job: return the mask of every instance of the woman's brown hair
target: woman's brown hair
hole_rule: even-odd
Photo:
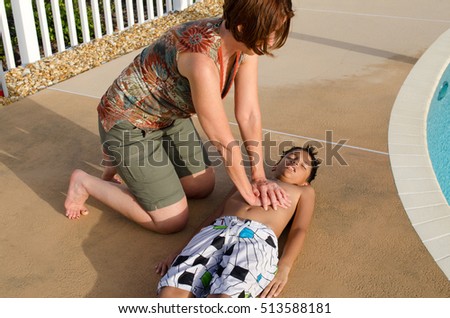
[[[248,48],[253,50],[257,55],[272,55],[269,51],[282,47],[285,43],[287,39],[290,27],[290,20],[294,15],[291,0],[225,0],[223,7],[223,17],[225,21],[225,27],[232,33],[236,40],[244,43]],[[275,31],[275,40],[273,45],[269,47],[269,36]]]

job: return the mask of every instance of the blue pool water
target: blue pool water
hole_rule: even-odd
[[[450,203],[450,86],[450,65],[449,65],[440,80],[435,93],[431,102],[427,120],[427,137],[428,149],[433,168],[435,172],[438,181],[448,204]]]

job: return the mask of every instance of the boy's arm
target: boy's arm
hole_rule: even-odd
[[[198,232],[203,228],[213,223],[216,219],[222,215],[225,205],[227,201],[238,189],[234,186],[233,187],[222,202],[215,211],[211,214],[205,219],[179,248],[175,251],[171,253],[163,260],[158,263],[155,267],[156,273],[162,276],[166,273],[169,268],[176,257],[180,254],[183,249]]]
[[[294,217],[282,255],[278,263],[278,270],[276,275],[269,285],[263,291],[260,296],[262,298],[267,297],[269,298],[278,296],[288,281],[288,276],[293,265],[303,246],[307,231],[313,215],[315,199],[315,193],[313,188],[309,186],[304,188],[297,205],[296,211]]]

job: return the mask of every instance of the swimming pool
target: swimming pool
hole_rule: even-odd
[[[450,203],[450,90],[449,86],[450,80],[450,65],[449,65],[440,80],[432,100],[430,106],[427,118],[427,141],[429,154],[438,182],[445,197],[448,203]]]
[[[388,144],[391,167],[398,194],[409,220],[436,263],[450,280],[450,146],[450,28],[436,40],[418,60],[400,89],[392,110],[389,125]]]

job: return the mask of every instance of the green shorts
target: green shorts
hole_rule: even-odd
[[[115,165],[118,173],[142,207],[147,211],[151,211],[165,207],[180,201],[185,195],[179,179],[205,170],[210,164],[207,153],[193,124],[191,119],[176,119],[171,126],[156,131],[144,131],[136,127],[127,121],[121,122],[112,127],[107,133],[99,122],[100,137],[104,151],[110,156],[111,161],[109,165]]]

